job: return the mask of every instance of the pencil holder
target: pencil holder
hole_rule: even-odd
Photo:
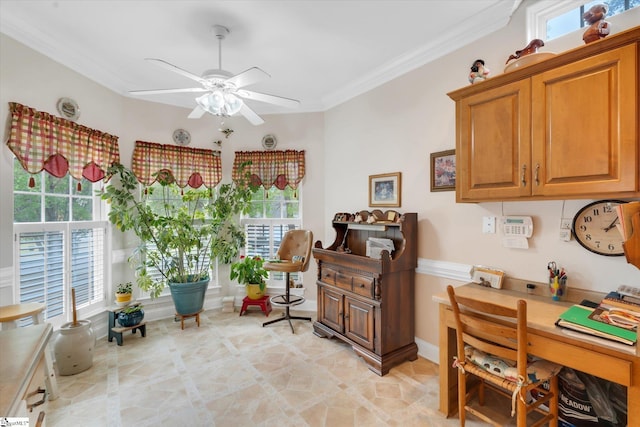
[[[563,277],[553,277],[549,279],[549,289],[553,300],[558,301],[562,299],[566,296],[567,289],[566,287],[567,277],[565,276]]]

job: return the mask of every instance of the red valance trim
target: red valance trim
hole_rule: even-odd
[[[7,145],[16,156],[25,170],[32,174],[37,174],[44,170],[56,177],[63,177],[68,173],[76,180],[86,179],[92,182],[96,182],[104,178],[108,167],[119,162],[119,156],[118,137],[80,125],[76,123],[17,103],[9,103],[11,115],[11,126],[10,135]]]
[[[186,187],[197,188],[204,185],[208,188],[213,188],[222,180],[222,174],[220,152],[208,149],[192,148],[141,141],[136,141],[132,161],[132,169],[139,182],[147,186],[151,185],[158,180],[158,175],[162,173],[168,173],[180,188]]]
[[[262,185],[266,190],[274,186],[282,191],[288,185],[295,190],[305,175],[305,150],[299,151],[292,150],[278,151],[273,151],[242,151],[236,152],[234,162],[232,174],[232,179],[237,182],[244,178],[241,173],[241,168],[243,164],[247,165],[245,171],[249,172],[251,182],[256,185]]]

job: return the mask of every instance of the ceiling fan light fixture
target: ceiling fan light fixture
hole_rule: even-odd
[[[196,98],[196,102],[202,109],[211,114],[219,116],[230,116],[239,112],[243,105],[243,101],[234,95],[232,94],[224,94],[221,90],[216,90],[212,92]]]
[[[223,108],[226,114],[233,115],[239,112],[243,105],[243,101],[234,95],[232,94],[227,94],[224,96],[225,104]]]

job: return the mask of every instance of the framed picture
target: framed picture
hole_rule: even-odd
[[[442,152],[431,153],[431,177],[430,188],[432,192],[437,191],[451,191],[455,190],[456,174],[456,163],[455,150],[440,151]]]
[[[369,206],[374,207],[401,207],[401,172],[375,175],[369,176]]]

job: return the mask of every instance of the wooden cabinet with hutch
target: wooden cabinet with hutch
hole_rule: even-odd
[[[364,222],[353,222],[354,216],[347,213],[337,213],[332,224],[336,234],[335,242],[323,249],[321,241],[317,241],[313,250],[313,255],[318,265],[318,276],[317,280],[318,298],[317,320],[314,324],[314,334],[321,337],[335,337],[351,345],[354,351],[365,360],[371,370],[380,375],[385,375],[391,367],[408,360],[417,360],[417,346],[415,342],[414,307],[415,269],[417,265],[417,214],[375,210],[359,212]],[[369,238],[391,239],[394,245],[394,251],[381,250],[379,259],[375,255],[367,256],[367,242]],[[379,220],[370,224],[365,221],[372,216]]]
[[[640,38],[640,26],[624,32],[555,56],[547,60],[506,73],[448,94],[456,103],[457,202],[504,200],[616,197],[640,197],[640,153],[638,134],[639,97],[638,69]]]

